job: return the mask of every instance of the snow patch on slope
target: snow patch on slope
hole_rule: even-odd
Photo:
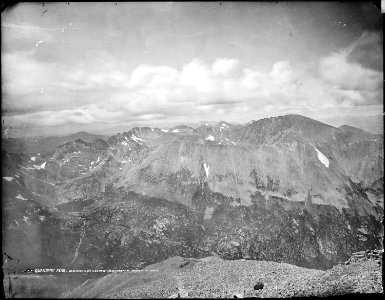
[[[205,164],[207,163],[204,163],[204,167],[207,179],[209,175],[209,166]]]
[[[210,135],[204,138],[207,140],[214,141],[215,140],[214,136]]]
[[[23,201],[28,200],[19,194],[14,198],[16,198],[21,200],[25,200]]]
[[[142,139],[138,137],[133,134],[132,133],[131,139],[135,140],[133,141],[140,143],[138,142],[143,142],[143,140]]]
[[[30,160],[35,161],[36,157],[31,157]]]
[[[3,177],[4,180],[5,178],[5,180],[10,182],[11,181],[15,178],[11,177]]]
[[[318,149],[315,148],[316,152],[317,152],[318,158],[321,162],[323,164],[328,168],[329,168],[329,161],[325,155],[321,153]]]
[[[37,169],[40,170],[41,169],[45,169],[46,162],[43,163],[43,164],[39,166],[35,165],[33,166]]]

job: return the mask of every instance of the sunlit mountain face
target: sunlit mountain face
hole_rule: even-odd
[[[141,268],[172,256],[199,257],[217,255],[225,259],[251,259],[293,263],[299,266],[325,269],[345,260],[354,251],[381,247],[383,232],[381,221],[383,214],[383,137],[348,126],[338,128],[298,115],[287,115],[263,119],[243,125],[233,125],[223,121],[213,126],[203,125],[197,128],[182,125],[168,130],[140,126],[104,139],[87,134],[87,141],[72,136],[47,139],[52,143],[39,153],[13,153],[3,148],[3,216],[4,252],[13,254],[6,267],[31,268],[51,266],[81,268]],[[30,150],[35,141],[24,141]]]

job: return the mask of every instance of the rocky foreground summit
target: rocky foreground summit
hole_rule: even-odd
[[[365,294],[372,298],[383,293],[382,280],[382,259],[365,254],[354,256],[346,263],[337,265],[326,271],[322,270],[302,268],[290,264],[265,261],[235,260],[236,261],[223,260],[217,257],[208,257],[199,259],[176,257],[170,258],[162,262],[151,265],[139,272],[113,273],[100,279],[88,280],[71,292],[62,296],[68,298],[245,298],[268,298],[307,297],[311,296],[322,297],[338,295]]]

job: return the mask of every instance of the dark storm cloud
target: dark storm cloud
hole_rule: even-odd
[[[372,3],[366,3],[362,2],[357,5],[353,4],[355,3],[348,4],[349,12],[351,12],[352,19],[356,22],[361,25],[363,30],[369,31],[373,31],[382,32],[383,30],[383,17],[381,12],[377,6]]]
[[[367,68],[376,70],[381,71],[383,70],[383,55],[382,38],[382,34],[378,33],[379,34],[373,34],[373,37],[364,44],[357,45],[357,47],[352,51],[348,57],[349,62],[357,62],[363,66]]]

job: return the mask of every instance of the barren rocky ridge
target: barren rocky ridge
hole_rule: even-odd
[[[327,271],[302,268],[290,264],[261,261],[247,261],[243,260],[231,261],[226,261],[216,257],[208,257],[201,259],[191,259],[179,257],[174,257],[147,267],[141,272],[131,272],[108,275],[99,280],[89,280],[71,292],[63,295],[64,297],[77,298],[245,298],[277,298],[300,297],[322,297],[351,294],[367,294],[372,297],[383,293],[381,269],[382,264],[379,259],[365,259],[355,260],[347,264],[340,264]]]

